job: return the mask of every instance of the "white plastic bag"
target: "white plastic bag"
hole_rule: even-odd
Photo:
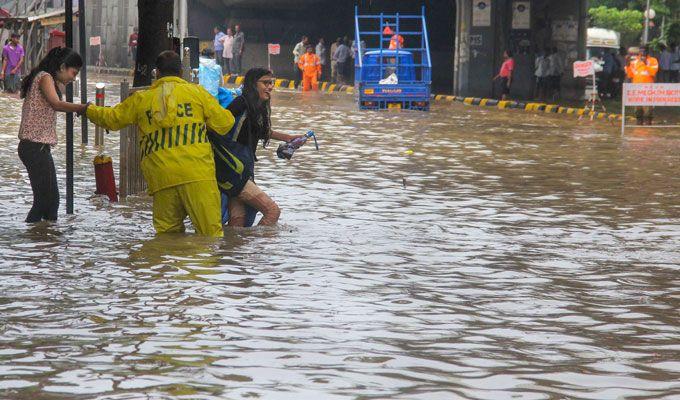
[[[393,73],[386,78],[379,81],[379,84],[383,85],[392,84],[398,84],[398,78],[396,74],[397,73]]]
[[[218,90],[222,83],[222,68],[218,65],[214,59],[210,59],[201,57],[199,59],[199,84],[205,88],[212,96],[217,97],[218,95]]]

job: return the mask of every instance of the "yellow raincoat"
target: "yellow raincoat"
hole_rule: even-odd
[[[225,109],[201,86],[189,83],[178,77],[171,76],[159,79],[147,90],[137,92],[113,108],[88,106],[87,117],[96,124],[111,130],[119,130],[133,123],[139,127],[140,135],[139,142],[141,157],[141,168],[149,188],[149,193],[154,196],[154,226],[158,232],[182,232],[184,228],[182,221],[188,213],[199,233],[215,236],[222,236],[219,195],[215,178],[214,156],[207,135],[206,125],[219,134],[226,134],[234,124],[234,116]]]

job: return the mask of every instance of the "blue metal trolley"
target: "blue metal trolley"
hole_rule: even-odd
[[[431,62],[424,6],[420,15],[385,14],[371,15],[360,15],[358,9],[355,5],[355,45],[357,53],[355,57],[355,86],[358,93],[359,108],[372,110],[393,109],[429,110],[431,90]]]

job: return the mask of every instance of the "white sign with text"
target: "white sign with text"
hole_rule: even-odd
[[[623,101],[626,106],[673,106],[680,107],[680,83],[625,83],[623,89]]]
[[[491,26],[491,0],[476,0],[473,2],[472,19],[472,27],[487,27]]]

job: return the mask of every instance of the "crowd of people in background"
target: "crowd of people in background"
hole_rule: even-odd
[[[311,69],[317,71],[317,79],[321,80],[325,74],[331,83],[340,84],[346,84],[350,82],[353,62],[357,55],[357,50],[354,42],[350,42],[348,37],[343,38],[339,37],[332,43],[329,50],[327,50],[324,38],[319,38],[315,47],[310,42],[308,36],[304,35],[301,39],[294,47],[292,52],[293,58],[293,68],[294,76],[300,79],[304,88],[308,88],[305,84],[305,76],[311,77]],[[330,71],[326,68],[330,63]],[[313,85],[311,90],[314,90]]]
[[[680,44],[672,43],[667,46],[663,45],[661,47],[661,52],[659,56],[659,80],[656,82],[673,83],[680,83]]]
[[[328,48],[324,38],[319,38],[315,44],[311,42],[309,36],[303,35],[292,51],[292,75],[300,84],[304,90],[317,90],[319,81],[324,80],[336,84],[349,84],[352,79],[354,61],[357,57],[359,48],[355,41],[346,36],[336,38]],[[240,74],[242,69],[241,63],[245,42],[245,37],[239,25],[235,25],[233,30],[229,27],[225,30],[218,26],[214,28],[213,46],[215,59],[225,74]],[[385,34],[391,35],[389,49],[403,48],[404,38],[400,35],[396,35],[387,25]]]
[[[537,52],[534,62],[534,75],[535,79],[534,92],[534,98],[540,101],[555,100],[560,97],[561,87],[561,82],[565,67],[565,62],[563,58],[556,47],[547,47]],[[512,50],[506,50],[503,54],[503,60],[498,74],[494,76],[493,81],[497,81],[500,87],[500,100],[507,100],[510,96],[516,66]]]
[[[627,81],[638,83],[680,83],[680,46],[674,43],[667,46],[662,44],[656,57],[650,56],[648,46],[614,49],[606,49],[594,57],[600,67],[596,73],[598,94],[602,98],[620,99],[622,88],[622,84]],[[533,68],[535,80],[534,93],[534,98],[540,101],[553,101],[560,97],[562,77],[566,68],[566,63],[556,47],[547,47],[537,52]],[[500,85],[500,99],[504,100],[510,97],[515,69],[515,62],[512,51],[508,50],[503,53],[503,62],[497,75],[492,79]],[[641,61],[646,67],[641,67]]]
[[[225,74],[241,74],[242,68],[242,59],[245,48],[245,35],[238,23],[232,28],[227,26],[226,34],[220,26],[214,26],[214,55],[217,62],[221,67]]]
[[[543,101],[550,99],[554,100],[559,97],[561,89],[561,79],[564,72],[564,62],[556,47],[545,47],[538,55],[535,60],[535,70],[534,74],[536,78],[536,82],[534,94],[534,98]]]

